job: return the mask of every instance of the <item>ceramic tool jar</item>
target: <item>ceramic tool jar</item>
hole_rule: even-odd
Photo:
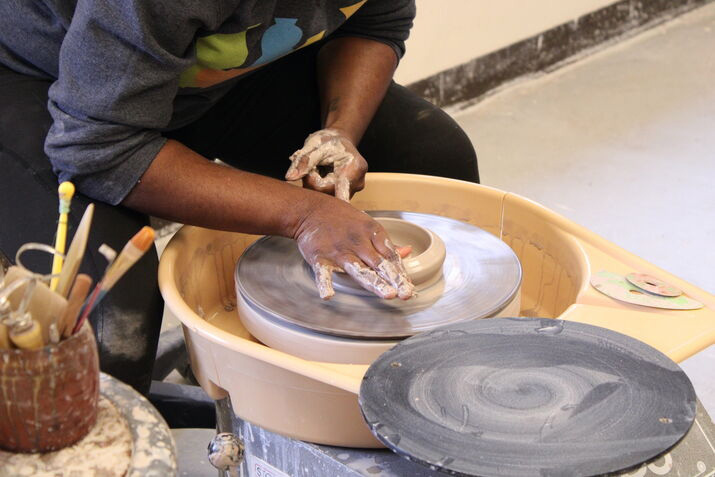
[[[44,452],[56,450],[72,445],[87,434],[96,421],[99,386],[99,366],[96,342],[89,324],[85,324],[76,334],[56,344],[51,344],[37,350],[5,349],[0,350],[0,448],[16,452]]]

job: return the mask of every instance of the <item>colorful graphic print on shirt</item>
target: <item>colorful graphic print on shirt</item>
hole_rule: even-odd
[[[206,88],[239,76],[279,58],[297,49],[305,47],[320,40],[334,31],[357,11],[368,0],[362,0],[338,9],[334,12],[328,11],[309,19],[303,18],[273,17],[269,24],[258,23],[236,33],[218,32],[199,37],[195,42],[196,63],[181,75],[179,86],[183,88]],[[229,20],[227,28],[231,28]]]

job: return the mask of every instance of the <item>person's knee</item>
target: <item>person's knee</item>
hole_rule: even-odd
[[[401,172],[440,176],[475,182],[479,181],[476,153],[470,139],[453,118],[442,110],[403,87],[393,83],[370,126],[360,147],[370,165],[370,171]]]
[[[421,152],[436,161],[442,170],[441,176],[475,182],[479,182],[476,151],[469,137],[454,119],[440,108],[428,102],[429,106],[420,111],[415,118],[415,136],[420,138],[419,145]]]

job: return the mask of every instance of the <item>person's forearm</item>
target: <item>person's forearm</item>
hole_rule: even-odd
[[[318,56],[318,79],[320,92],[323,127],[338,130],[349,138],[354,144],[358,144],[382,100],[390,83],[397,64],[397,58],[392,48],[382,43],[362,38],[346,37],[332,40],[323,47]]]
[[[224,230],[248,233],[278,235],[292,237],[302,218],[315,202],[330,198],[316,192],[296,187],[281,181],[245,172],[211,162],[180,143],[171,140],[166,143],[139,182],[122,203],[126,207],[152,215],[183,223]]]

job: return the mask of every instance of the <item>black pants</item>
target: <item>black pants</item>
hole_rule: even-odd
[[[240,81],[235,88],[201,118],[185,128],[165,133],[209,158],[218,158],[238,168],[282,179],[289,164],[288,156],[301,147],[307,135],[321,128],[315,70],[317,47],[307,48],[266,66]],[[46,108],[49,82],[21,75],[0,66],[0,252],[12,260],[17,249],[27,241],[53,244],[57,217],[57,180],[43,151],[44,140],[52,121]],[[405,172],[449,177],[478,182],[476,155],[466,135],[446,113],[400,86],[393,83],[358,147],[373,172]],[[157,255],[149,252],[112,290],[90,318],[99,343],[101,369],[146,393],[149,387],[161,322],[162,304],[156,281]],[[81,269],[98,281],[107,265],[97,250],[103,242],[119,251],[134,233],[148,223],[148,217],[125,208],[97,203],[86,257]],[[70,218],[70,237],[90,199],[78,194],[73,200]],[[27,261],[34,270],[48,273],[51,267],[51,256],[29,256]]]

